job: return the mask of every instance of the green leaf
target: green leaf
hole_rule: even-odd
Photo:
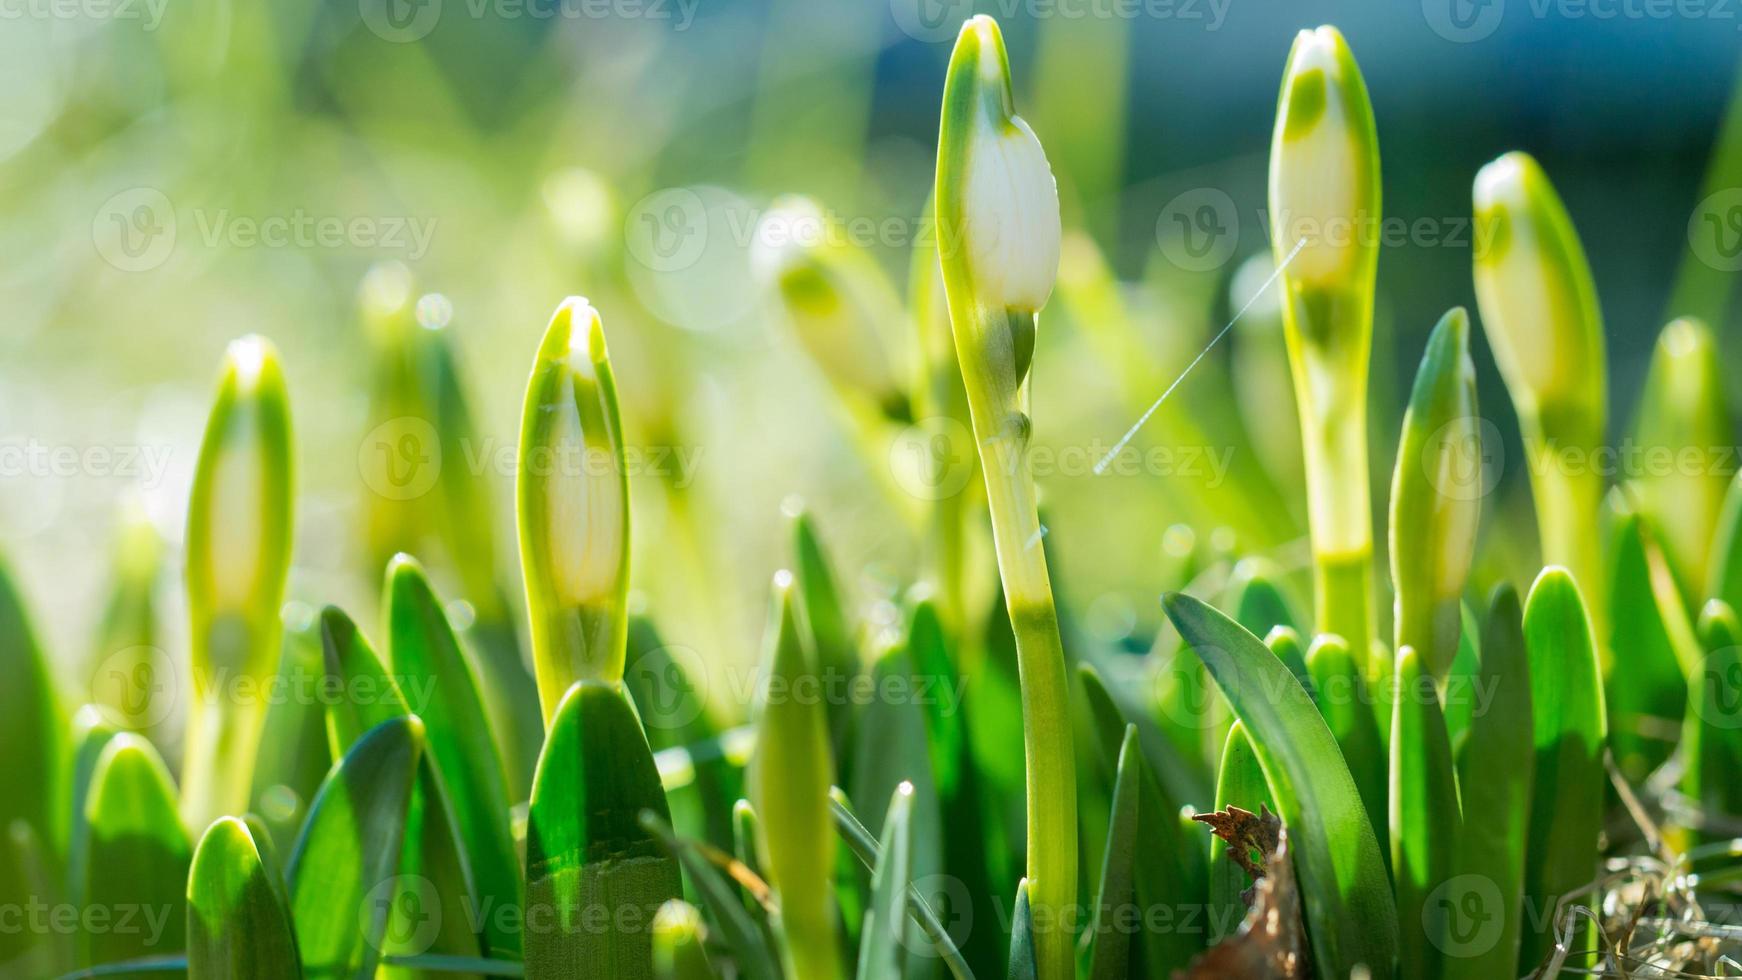
[[[624,685],[654,752],[718,741],[721,733],[706,703],[707,664],[690,648],[667,646],[650,617],[633,614],[630,619]],[[685,827],[686,804],[696,832],[716,847],[727,848],[733,843],[732,805],[742,794],[741,774],[722,753],[695,760],[690,785],[674,792],[668,789],[668,798],[679,826]]]
[[[409,707],[428,724],[428,750],[445,785],[481,902],[489,908],[511,907],[521,900],[508,808],[507,781],[475,675],[439,601],[418,563],[401,555],[389,565],[385,589],[391,665],[402,690],[416,699]],[[519,938],[498,915],[485,922],[490,951],[501,952],[519,949]]]
[[[1706,595],[1723,601],[1733,609],[1742,609],[1742,473],[1738,473],[1731,482],[1718,518],[1706,579]]]
[[[1270,628],[1263,636],[1265,644],[1289,669],[1305,689],[1317,700],[1317,688],[1307,664],[1301,637],[1295,629],[1284,624]],[[1250,631],[1257,635],[1262,635],[1255,631]]]
[[[287,618],[275,691],[299,692],[292,696],[273,698],[267,707],[263,732],[252,779],[251,810],[269,826],[274,844],[289,849],[307,815],[307,808],[337,756],[332,752],[328,732],[327,711],[321,699],[308,693],[311,685],[321,683],[325,673],[318,617],[304,615],[305,607],[297,606]]]
[[[1237,721],[1230,729],[1221,759],[1213,810],[1223,811],[1232,805],[1257,815],[1266,807],[1275,812],[1276,804],[1243,723]],[[1231,856],[1227,844],[1212,835],[1210,841],[1208,903],[1206,911],[1211,943],[1219,942],[1236,933],[1247,912],[1247,906],[1241,895],[1253,883],[1247,873]]]
[[[662,906],[655,918],[653,929],[653,956],[655,976],[662,980],[715,980],[717,975],[708,959],[705,949],[706,930],[698,910],[683,901],[674,899]]]
[[[861,671],[848,615],[820,537],[808,512],[800,510],[792,519],[795,595],[798,622],[816,656],[818,673],[831,687],[856,677]],[[846,735],[853,721],[850,703],[831,701],[828,708],[831,743],[839,754],[845,744]],[[887,789],[873,797],[879,799],[887,795]]]
[[[917,887],[910,885],[907,889],[907,913],[918,925],[938,957],[943,960],[957,980],[972,980],[973,974],[955,941]],[[866,869],[876,869],[881,859],[880,845],[854,814],[849,800],[837,787],[831,790],[831,812],[837,829],[848,848]]]
[[[1700,630],[1707,657],[1692,677],[1691,708],[1685,722],[1682,746],[1685,760],[1682,789],[1706,811],[1724,814],[1742,813],[1742,786],[1735,777],[1742,769],[1742,681],[1742,626],[1738,625],[1735,611],[1718,599],[1708,603],[1702,615]],[[1731,834],[1701,833],[1700,840],[1709,842],[1728,839]]]
[[[1304,688],[1262,642],[1209,606],[1185,594],[1171,593],[1164,599],[1165,610],[1246,726],[1290,836],[1318,969],[1341,977],[1362,964],[1377,975],[1389,976],[1396,966],[1398,920],[1381,850],[1360,793],[1332,733]]]
[[[530,635],[539,694],[547,729],[571,685],[582,678],[618,683],[624,668],[630,550],[630,502],[617,390],[599,314],[583,297],[569,297],[555,311],[536,356],[524,399],[516,484],[519,541],[531,628]]]
[[[1590,623],[1578,586],[1566,570],[1552,566],[1541,573],[1531,589],[1525,605],[1524,630],[1529,659],[1535,756],[1534,783],[1526,858],[1525,897],[1541,914],[1557,908],[1557,904],[1596,876],[1606,783],[1602,755],[1606,732],[1602,687]],[[1554,942],[1552,916],[1535,928],[1527,915],[1522,939],[1520,966],[1531,967],[1543,958]]]
[[[1245,558],[1235,565],[1228,584],[1226,606],[1233,610],[1235,620],[1255,635],[1264,636],[1279,625],[1298,630],[1300,623],[1281,585],[1282,570],[1269,560],[1260,558]]]
[[[1629,479],[1642,511],[1661,529],[1666,553],[1682,594],[1692,604],[1704,589],[1717,525],[1726,494],[1728,467],[1713,465],[1712,452],[1734,443],[1730,415],[1724,392],[1726,378],[1712,331],[1701,321],[1684,317],[1667,324],[1654,348],[1635,423],[1635,449],[1653,460],[1661,453],[1683,459],[1689,450],[1698,455],[1696,466],[1645,467]]]
[[[661,823],[669,823],[669,812],[650,748],[629,703],[615,686],[584,680],[573,686],[554,715],[535,775],[527,826],[526,869],[527,880],[525,962],[531,979],[585,976],[648,978],[652,976],[652,921],[659,907],[682,893],[679,866],[641,822],[641,813],[650,811]]]
[[[1010,980],[1038,980],[1034,926],[1031,911],[1028,882],[1026,878],[1019,883],[1012,923],[1011,941],[1007,975]]]
[[[1652,521],[1618,494],[1609,550],[1608,606],[1611,611],[1606,686],[1610,743],[1623,774],[1641,781],[1669,757],[1688,706],[1688,685],[1684,672],[1692,673],[1700,657],[1695,629],[1658,542]]]
[[[386,720],[363,735],[338,762],[319,789],[287,865],[291,907],[306,975],[311,978],[371,977],[382,954],[390,913],[404,883],[398,875],[413,790],[425,741],[423,724],[414,716]]]
[[[477,958],[491,948],[474,930],[474,924],[504,930],[500,899],[487,903],[480,899],[449,790],[431,751],[419,757],[417,777],[407,812],[398,884],[391,886],[389,905],[392,910],[384,953],[391,957],[435,955]],[[334,756],[341,756],[367,730],[386,721],[411,716],[398,683],[386,673],[361,633],[342,612],[330,606],[321,617],[327,672],[328,727]],[[394,976],[422,976],[408,968]]]
[[[1446,679],[1445,712],[1448,735],[1455,754],[1467,735],[1477,696],[1476,682],[1480,671],[1481,650],[1478,641],[1481,626],[1468,603],[1462,603],[1460,612],[1461,624],[1458,648]]]
[[[1088,977],[1092,980],[1120,980],[1128,975],[1132,931],[1125,925],[1125,913],[1136,901],[1134,881],[1140,807],[1139,789],[1143,768],[1136,726],[1127,726],[1119,756],[1111,807],[1111,815],[1099,886],[1086,938],[1089,953]]]
[[[74,902],[92,925],[80,934],[80,963],[89,966],[181,951],[186,944],[186,883],[193,850],[177,813],[174,783],[155,749],[141,736],[122,732],[110,739],[97,761],[85,807],[84,840],[74,844],[85,856],[83,876],[73,883]],[[96,927],[92,914],[108,917],[105,928]]]
[[[277,352],[267,340],[252,335],[230,344],[199,454],[188,511],[185,565],[193,698],[188,713],[182,781],[182,809],[189,825],[203,827],[220,815],[238,815],[248,810],[254,768],[267,712],[267,699],[242,689],[241,684],[266,685],[277,674],[282,640],[281,612],[293,541],[293,451],[288,396]]]
[[[28,824],[40,839],[58,851],[69,832],[61,808],[66,797],[65,767],[69,764],[68,723],[50,671],[14,579],[0,561],[0,670],[7,681],[0,685],[0,746],[32,746],[32,751],[15,754],[8,767],[13,770],[12,787],[0,796],[0,828],[9,828],[16,820]],[[0,901],[23,896],[14,866],[0,866]],[[0,932],[0,964],[32,942],[29,936]]]
[[[381,723],[410,715],[411,711],[396,681],[388,674],[366,638],[347,615],[337,607],[329,606],[321,611],[320,621],[327,690],[327,722],[330,750],[334,758],[341,758],[361,736]]]
[[[1375,717],[1376,699],[1360,672],[1359,662],[1342,638],[1321,634],[1307,652],[1307,664],[1313,678],[1318,707],[1337,742],[1344,761],[1356,782],[1363,804],[1372,820],[1375,834],[1388,840],[1388,803],[1386,743]],[[1388,678],[1391,670],[1382,673]]]
[[[1167,753],[1172,749],[1159,738],[1146,745],[1141,738],[1142,729],[1134,717],[1129,723],[1139,729],[1139,747],[1153,750],[1143,755],[1146,764],[1137,770],[1139,838],[1147,843],[1135,855],[1134,888],[1138,904],[1145,909],[1189,909],[1201,905],[1207,892],[1207,871],[1200,852],[1195,849],[1180,824],[1181,803],[1164,788],[1147,762],[1155,757],[1154,748]],[[1129,722],[1095,668],[1085,664],[1078,671],[1104,765],[1115,782]],[[1186,965],[1203,946],[1201,934],[1187,929],[1145,930],[1137,938],[1138,953],[1151,975],[1164,976]]]
[[[136,497],[129,499],[120,518],[111,580],[100,623],[89,689],[118,727],[146,734],[162,746],[165,726],[179,692],[155,675],[164,657],[157,601],[164,563],[164,545],[142,502]]]
[[[801,695],[804,688],[821,678],[814,657],[796,620],[793,576],[783,572],[775,576],[774,603],[766,636],[766,676],[758,713],[757,749],[751,760],[748,783],[761,828],[758,851],[780,903],[780,923],[790,975],[808,980],[827,980],[838,975],[836,922],[832,901],[835,840],[829,817],[829,791],[833,778],[826,713],[820,699]]]
[[[895,789],[885,818],[880,857],[874,870],[871,898],[862,932],[856,976],[860,980],[899,980],[906,976],[902,932],[909,928],[906,911],[913,861],[911,826],[914,791],[912,785],[904,783]]]
[[[1522,614],[1517,593],[1510,585],[1501,585],[1493,594],[1482,640],[1477,692],[1488,691],[1485,710],[1475,711],[1458,760],[1464,830],[1456,845],[1456,876],[1431,911],[1442,920],[1439,930],[1446,939],[1445,974],[1447,980],[1476,980],[1517,975],[1527,835],[1530,819],[1534,764],[1531,666],[1523,632]]]
[[[1443,955],[1451,935],[1441,929],[1448,924],[1435,907],[1452,876],[1456,842],[1461,836],[1458,790],[1451,748],[1434,676],[1413,648],[1404,646],[1398,653],[1390,753],[1390,831],[1391,863],[1399,916],[1399,961],[1403,977],[1437,977],[1441,974]]]
[[[188,980],[299,980],[302,975],[294,931],[285,899],[264,863],[248,826],[241,820],[226,817],[217,821],[206,831],[194,855],[187,886]]]
[[[1473,363],[1468,353],[1469,320],[1464,308],[1456,307],[1446,313],[1431,334],[1417,374],[1403,423],[1393,480],[1389,521],[1391,574],[1396,592],[1394,649],[1414,648],[1428,673],[1443,685],[1457,650],[1461,624],[1461,598],[1474,554],[1481,499],[1486,490]]]
[[[97,763],[109,743],[121,730],[109,720],[111,716],[104,708],[86,704],[73,715],[72,756],[70,796],[69,843],[67,858],[67,871],[70,882],[83,880],[88,863],[85,847],[89,842],[86,807]]]
[[[720,927],[722,940],[736,962],[741,977],[778,979],[783,975],[778,962],[759,928],[746,911],[738,893],[702,851],[707,845],[680,840],[672,832],[668,823],[650,812],[644,811],[639,818],[640,825],[656,838],[664,849],[678,860]]]

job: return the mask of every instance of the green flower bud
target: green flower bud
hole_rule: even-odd
[[[1474,182],[1474,214],[1487,245],[1475,253],[1474,282],[1484,326],[1506,385],[1521,414],[1540,416],[1565,405],[1597,419],[1595,435],[1600,436],[1606,384],[1602,319],[1590,271],[1581,243],[1563,204],[1537,162],[1527,154],[1512,151],[1483,167]]]
[[[628,482],[616,388],[598,312],[583,298],[572,297],[558,306],[535,359],[524,403],[516,487],[518,527],[538,686],[547,724],[570,685],[585,678],[614,684],[621,679],[625,661],[630,530]]]
[[[232,698],[229,688],[240,681],[263,685],[276,673],[281,645],[280,608],[283,602],[293,540],[293,462],[288,397],[276,350],[264,338],[250,336],[230,344],[196,468],[186,531],[186,577],[194,699],[188,718],[183,785],[183,813],[190,825],[204,827],[218,816],[242,814],[248,806],[251,774],[266,707],[263,697]]]
[[[1366,86],[1345,39],[1333,26],[1298,33],[1286,63],[1272,146],[1269,181],[1273,249],[1281,258],[1304,242],[1285,274],[1292,291],[1346,291],[1370,294],[1375,273],[1380,202],[1380,175],[1376,130]]]
[[[889,418],[905,421],[911,410],[883,330],[901,319],[900,303],[886,276],[868,255],[846,243],[820,206],[809,198],[794,196],[778,199],[758,224],[752,262],[757,277],[774,295],[801,345],[835,388],[850,398],[863,400]]]

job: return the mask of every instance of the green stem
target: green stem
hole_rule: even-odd
[[[1003,409],[993,404],[985,385],[968,385],[972,421],[984,473],[996,555],[1017,650],[1026,758],[1027,870],[1032,906],[1045,911],[1036,917],[1037,964],[1044,980],[1067,980],[1075,974],[1073,955],[1077,882],[1077,815],[1076,782],[1065,655],[1044,552],[1033,478],[1027,459],[1031,427],[1028,415],[1014,403]],[[1009,311],[1007,318],[1028,317],[1030,322],[1017,328],[1033,332],[1033,313]],[[1002,322],[986,326],[986,331],[1008,329]]]

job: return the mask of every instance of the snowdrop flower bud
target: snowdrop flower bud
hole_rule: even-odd
[[[626,642],[629,547],[629,496],[621,425],[615,384],[599,314],[584,298],[570,297],[557,308],[536,356],[525,398],[516,486],[518,526],[538,686],[548,722],[569,687],[583,679],[615,682],[622,677]]]
[[[1287,62],[1273,138],[1269,182],[1273,247],[1280,259],[1304,241],[1286,273],[1293,284],[1324,289],[1364,288],[1374,276],[1380,203],[1380,179],[1376,130],[1365,84],[1346,41],[1335,28],[1327,26],[1298,33]]]

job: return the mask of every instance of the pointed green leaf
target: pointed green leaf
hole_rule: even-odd
[[[397,683],[388,673],[366,638],[347,615],[336,607],[329,606],[321,611],[320,622],[327,691],[327,722],[331,753],[340,759],[362,735],[383,722],[407,716],[411,711]]]
[[[1707,657],[1692,678],[1691,700],[1682,742],[1685,764],[1682,785],[1684,792],[1711,813],[1742,814],[1742,786],[1735,777],[1742,769],[1742,629],[1733,610],[1720,600],[1712,600],[1702,614],[1701,633]],[[1703,833],[1702,840],[1729,839],[1730,834]]]
[[[293,917],[306,976],[338,978],[372,976],[382,953],[390,915],[405,883],[399,875],[407,818],[424,743],[424,725],[415,716],[386,720],[364,734],[337,763],[319,789],[286,868]]]
[[[1306,661],[1306,657],[1300,635],[1291,627],[1279,624],[1263,634],[1265,644],[1284,664],[1308,692],[1317,700],[1317,689]],[[1251,631],[1256,635],[1262,635],[1255,631]]]
[[[1127,976],[1130,957],[1131,931],[1125,923],[1127,912],[1136,902],[1134,879],[1140,808],[1139,788],[1143,764],[1137,741],[1137,728],[1133,725],[1127,727],[1120,751],[1112,800],[1110,822],[1098,889],[1086,940],[1089,944],[1088,977],[1092,980],[1119,980]]]
[[[778,980],[782,975],[778,960],[758,927],[746,911],[737,891],[700,850],[707,846],[681,840],[672,833],[669,824],[650,812],[644,811],[639,818],[640,825],[658,840],[663,848],[679,862],[720,926],[722,941],[732,955],[741,976]]]
[[[33,747],[10,763],[17,767],[11,788],[0,796],[0,829],[9,828],[16,820],[28,824],[39,838],[59,851],[69,831],[61,808],[67,795],[65,769],[69,762],[68,721],[53,682],[53,676],[32,627],[17,585],[4,563],[0,561],[0,670],[7,681],[0,685],[0,745]],[[0,900],[25,897],[13,866],[0,866]],[[18,937],[0,931],[0,964],[30,943],[27,935],[21,945]]]
[[[1619,495],[1610,538],[1607,598],[1611,612],[1605,692],[1611,745],[1623,774],[1641,781],[1669,757],[1688,704],[1688,683],[1683,671],[1691,672],[1699,659],[1698,639],[1651,520]]]
[[[1728,466],[1713,465],[1719,451],[1735,443],[1725,393],[1725,374],[1711,329],[1696,319],[1680,318],[1665,326],[1655,346],[1635,422],[1636,450],[1654,459],[1660,454],[1673,455],[1679,464],[1667,467],[1646,466],[1630,480],[1642,509],[1662,531],[1666,552],[1682,593],[1691,604],[1705,588],[1713,542],[1728,483]]]
[[[319,696],[311,696],[310,687],[324,682],[323,654],[317,616],[305,615],[309,610],[297,604],[286,618],[278,673],[270,690],[299,693],[269,699],[252,779],[251,808],[269,827],[274,843],[290,848],[306,816],[307,809],[334,760],[327,729],[327,712]]]
[[[1275,812],[1276,804],[1243,723],[1237,721],[1230,729],[1220,763],[1214,808],[1218,812],[1234,806],[1256,814],[1267,808]],[[1210,842],[1208,900],[1207,912],[1211,943],[1219,942],[1236,932],[1247,912],[1247,905],[1241,896],[1253,883],[1245,870],[1231,857],[1226,843],[1212,835]]]
[[[1235,620],[1255,635],[1264,636],[1279,625],[1298,630],[1299,622],[1281,585],[1282,571],[1273,562],[1259,558],[1246,558],[1236,564],[1229,580],[1226,606],[1233,610]]]
[[[1448,924],[1435,907],[1453,873],[1454,849],[1461,834],[1458,791],[1450,743],[1434,677],[1413,648],[1404,646],[1398,653],[1390,753],[1390,843],[1399,921],[1399,959],[1402,976],[1435,977],[1441,975],[1443,955],[1451,934],[1441,930]]]
[[[1391,493],[1389,554],[1395,593],[1395,649],[1414,648],[1431,676],[1443,684],[1457,650],[1461,624],[1461,598],[1473,558],[1481,499],[1488,488],[1484,481],[1481,421],[1477,415],[1475,372],[1468,348],[1469,316],[1460,306],[1448,311],[1433,330],[1417,374],[1403,423]]]
[[[1023,879],[1019,884],[1013,918],[1007,977],[1011,980],[1038,980],[1035,936],[1027,880]]]
[[[1495,589],[1481,643],[1478,695],[1485,698],[1485,708],[1472,713],[1468,735],[1458,759],[1463,826],[1456,848],[1455,876],[1429,908],[1444,942],[1446,980],[1477,980],[1517,974],[1526,845],[1534,780],[1534,726],[1531,702],[1531,670],[1518,595],[1509,584]]]
[[[1364,805],[1373,822],[1376,835],[1387,834],[1388,806],[1386,743],[1375,719],[1375,705],[1385,705],[1389,698],[1376,698],[1359,671],[1358,660],[1340,636],[1320,635],[1307,652],[1308,667],[1313,677],[1318,707],[1338,744],[1344,761],[1356,781]],[[1389,714],[1389,706],[1382,709]]]
[[[1179,822],[1181,803],[1165,790],[1147,762],[1154,754],[1144,754],[1146,764],[1137,770],[1139,838],[1147,843],[1135,855],[1134,890],[1140,907],[1183,909],[1200,906],[1208,889],[1206,866]],[[1085,663],[1078,670],[1103,762],[1117,781],[1117,768],[1128,724],[1098,672]],[[1138,953],[1150,973],[1165,976],[1172,970],[1184,967],[1203,946],[1202,935],[1189,929],[1145,930],[1137,938]],[[1157,744],[1143,745],[1140,726],[1139,746],[1152,749]]]
[[[721,731],[710,713],[706,698],[707,666],[692,649],[666,645],[652,619],[644,615],[630,616],[624,685],[654,752],[718,741]],[[742,794],[742,775],[722,753],[694,760],[694,775],[688,787],[667,793],[679,827],[687,827],[684,816],[693,814],[694,831],[717,847],[730,847],[733,840],[732,805]]]
[[[82,909],[88,923],[91,915],[107,915],[111,928],[88,928],[80,936],[80,963],[91,966],[182,951],[186,942],[186,883],[193,850],[177,813],[174,783],[155,749],[139,735],[120,733],[111,738],[97,761],[85,807],[84,831],[89,838],[75,844],[85,855],[83,877],[73,883],[75,904]]]
[[[909,927],[906,914],[907,898],[912,869],[911,822],[914,791],[910,784],[902,784],[894,792],[885,818],[880,857],[874,870],[871,898],[862,932],[856,976],[860,980],[901,980],[906,974],[902,932]]]
[[[221,818],[208,829],[195,852],[187,887],[188,915],[188,980],[300,980],[301,970],[290,913],[262,860],[248,826],[236,818]]]
[[[651,812],[662,823],[671,819],[650,748],[628,702],[617,689],[599,682],[583,681],[573,686],[554,716],[536,773],[527,826],[525,959],[531,980],[597,975],[631,979],[652,977],[652,921],[659,907],[682,893],[678,865],[640,821],[642,812]]]
[[[819,674],[830,687],[860,674],[859,659],[853,639],[847,613],[826,552],[810,515],[801,509],[792,519],[794,559],[795,602],[800,629],[806,634],[816,657]],[[851,703],[829,704],[829,720],[832,744],[840,749],[851,721]],[[880,799],[888,794],[884,790],[873,798]]]
[[[520,892],[510,826],[506,777],[472,667],[420,565],[405,555],[391,562],[387,573],[386,598],[390,658],[395,677],[409,698],[416,697],[409,707],[428,725],[428,750],[445,784],[481,901],[493,909],[519,904]],[[500,917],[492,916],[486,923],[491,950],[500,952],[518,949],[519,940]]]
[[[833,781],[826,714],[821,700],[800,694],[820,677],[815,657],[797,623],[793,576],[782,571],[774,580],[774,602],[766,635],[766,676],[759,706],[757,750],[751,761],[748,783],[761,827],[758,851],[780,903],[781,927],[790,974],[809,980],[827,980],[838,975],[835,916],[832,901],[835,842],[829,814],[829,789]]]
[[[955,940],[917,887],[910,884],[907,889],[907,912],[912,921],[917,924],[939,959],[943,960],[957,980],[972,980],[973,974]],[[874,870],[880,863],[881,847],[855,815],[848,799],[837,787],[831,790],[831,813],[837,830],[850,851],[867,870]]]
[[[1184,594],[1172,593],[1164,599],[1167,613],[1229,701],[1235,714],[1245,723],[1291,839],[1318,968],[1342,976],[1361,964],[1380,976],[1396,969],[1398,917],[1378,840],[1358,789],[1331,731],[1303,687],[1263,643],[1212,608]]]
[[[1565,569],[1550,566],[1541,573],[1531,589],[1525,605],[1524,629],[1529,658],[1535,755],[1534,782],[1526,857],[1525,897],[1538,911],[1541,929],[1526,916],[1519,964],[1527,968],[1539,962],[1553,944],[1553,918],[1546,914],[1596,875],[1606,782],[1602,758],[1606,729],[1602,687],[1590,622],[1578,587]]]

